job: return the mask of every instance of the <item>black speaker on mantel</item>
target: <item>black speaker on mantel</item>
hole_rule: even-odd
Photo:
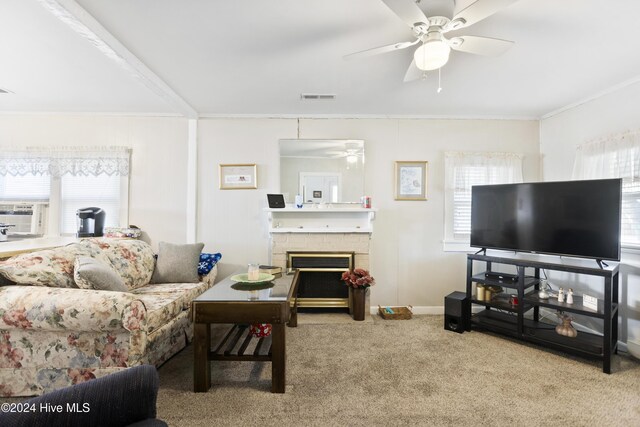
[[[470,305],[465,292],[453,292],[445,297],[444,329],[460,333],[462,333],[469,328]]]

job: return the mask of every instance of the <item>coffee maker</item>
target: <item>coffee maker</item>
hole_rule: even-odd
[[[100,207],[88,207],[84,208],[78,209],[76,213],[77,219],[77,237],[99,237],[103,236],[104,223],[106,214]]]
[[[8,229],[11,227],[15,227],[13,226],[15,225],[11,224],[0,223],[0,242],[7,241],[8,239]]]

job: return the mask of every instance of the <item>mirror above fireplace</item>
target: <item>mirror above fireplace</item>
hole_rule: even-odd
[[[280,159],[280,176],[281,190],[287,203],[293,203],[297,194],[303,195],[303,203],[360,203],[360,199],[364,194],[364,140],[293,139],[284,139],[279,141]]]

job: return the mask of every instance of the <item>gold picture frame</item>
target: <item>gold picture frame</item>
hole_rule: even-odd
[[[427,200],[427,181],[428,161],[395,161],[395,200],[410,201],[423,201]]]
[[[223,190],[242,189],[258,189],[257,176],[257,168],[256,164],[219,164],[219,188]]]

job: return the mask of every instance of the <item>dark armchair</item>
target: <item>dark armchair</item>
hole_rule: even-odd
[[[107,426],[111,427],[132,426],[167,427],[166,423],[156,418],[156,403],[159,381],[156,369],[151,365],[142,365],[111,374],[100,378],[55,391],[15,404],[22,411],[16,412],[7,412],[4,405],[0,417],[0,426],[24,427],[77,426]]]

